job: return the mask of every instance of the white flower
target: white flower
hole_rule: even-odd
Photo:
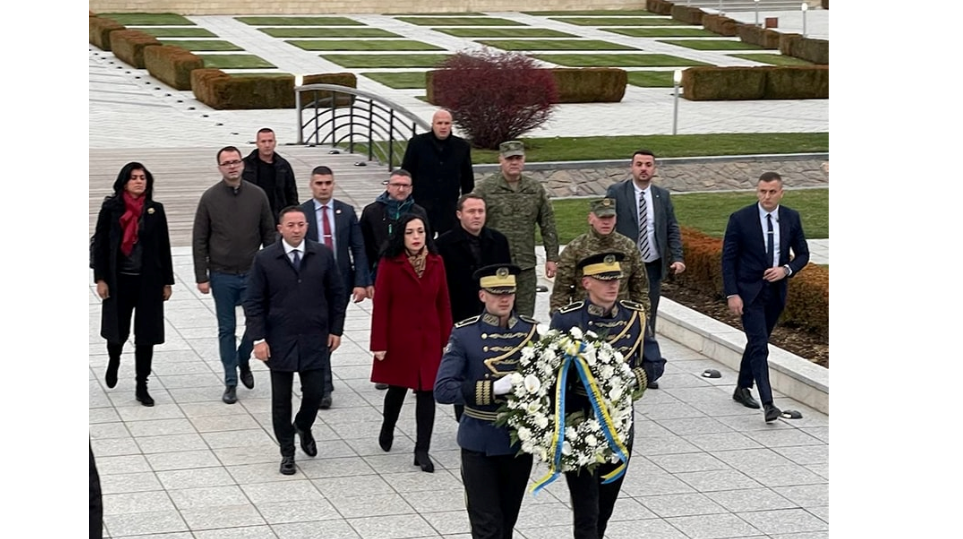
[[[512,385],[517,386],[523,382],[524,378],[521,374],[516,371],[511,374]]]
[[[579,340],[583,339],[583,333],[581,329],[579,327],[575,326],[576,327],[572,327],[569,333],[575,339]]]
[[[623,389],[617,385],[616,387],[612,388],[610,392],[609,391],[609,396],[612,401],[618,401],[622,397],[623,393]]]
[[[600,373],[603,378],[607,380],[612,378],[615,373],[615,369],[610,365],[605,365],[600,369]]]
[[[543,429],[547,427],[549,423],[548,418],[543,414],[539,413],[535,415],[534,422],[538,427]]]
[[[535,356],[535,350],[532,346],[527,346],[521,350],[521,358],[525,360],[532,360]]]
[[[607,347],[602,347],[598,354],[597,354],[600,361],[607,364],[612,361],[612,355],[611,350]]]
[[[541,447],[539,448],[538,449],[538,457],[541,461],[546,462],[548,461],[548,455],[546,449],[542,447]]]
[[[542,406],[541,402],[536,400],[529,403],[526,410],[529,414],[535,414],[540,410]]]
[[[596,354],[596,350],[592,346],[587,346],[583,352],[582,357],[585,359],[589,366],[593,367],[597,364]]]
[[[550,365],[554,364],[557,360],[557,356],[554,348],[550,348],[543,351],[541,361],[546,365]]]
[[[536,327],[536,332],[541,336],[547,336],[550,330],[549,326],[545,324],[537,324]]]
[[[574,440],[577,439],[578,435],[577,431],[574,427],[568,426],[565,430],[565,438],[570,440]]]
[[[523,442],[522,446],[521,447],[522,451],[526,453],[531,454],[535,453],[536,449],[536,447],[534,443],[530,442]]]
[[[524,377],[524,386],[527,391],[532,394],[537,393],[541,385],[539,378],[533,374],[530,374]]]
[[[562,454],[566,456],[568,456],[572,454],[572,445],[571,443],[567,441],[563,441],[562,446]]]
[[[523,427],[518,429],[517,434],[518,438],[523,442],[527,442],[531,440],[532,434],[531,430],[527,428]]]
[[[592,339],[598,339],[598,334],[593,331],[589,330],[590,331],[585,332],[585,337]]]

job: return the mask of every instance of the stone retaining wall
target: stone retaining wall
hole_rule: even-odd
[[[655,184],[674,192],[753,190],[757,179],[765,171],[776,171],[782,175],[785,188],[829,187],[828,157],[821,158],[813,158],[782,160],[753,160],[749,159],[725,161],[713,160],[706,162],[702,160],[682,159],[675,162],[669,159],[659,160]],[[627,179],[630,173],[627,164],[619,167],[600,166],[581,168],[553,168],[544,164],[528,164],[525,169],[527,174],[543,182],[552,197],[591,196],[602,196],[610,184]],[[498,168],[490,166],[476,167],[476,181],[491,175]]]

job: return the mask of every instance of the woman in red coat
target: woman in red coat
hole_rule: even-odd
[[[394,429],[408,389],[415,390],[417,435],[414,464],[430,474],[435,469],[428,455],[435,413],[433,389],[443,350],[447,343],[452,327],[448,289],[443,261],[436,252],[427,226],[419,215],[410,214],[403,216],[393,231],[378,267],[373,304],[371,347],[375,357],[371,381],[389,384],[384,403],[384,420],[378,442],[384,451],[389,451],[392,445]]]

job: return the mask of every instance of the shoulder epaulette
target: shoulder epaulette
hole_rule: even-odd
[[[581,309],[584,305],[584,301],[577,301],[579,302],[574,302],[560,309],[558,313],[567,313],[575,311]]]
[[[620,300],[620,304],[625,307],[633,310],[640,311],[644,312],[644,308],[642,304],[633,301],[625,300]]]
[[[477,315],[472,317],[471,317],[458,322],[454,325],[455,328],[459,328],[467,326],[475,323],[479,321],[482,315]]]
[[[537,325],[539,322],[535,319],[526,315],[518,315],[519,319],[529,323]]]

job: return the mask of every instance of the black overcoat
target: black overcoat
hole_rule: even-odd
[[[459,223],[453,228],[435,240],[438,251],[444,261],[451,304],[452,317],[455,322],[480,314],[484,306],[478,297],[479,285],[473,274],[479,268],[494,264],[511,264],[511,255],[507,238],[499,232],[484,226],[480,232],[481,262],[476,264],[471,251],[469,235]]]

